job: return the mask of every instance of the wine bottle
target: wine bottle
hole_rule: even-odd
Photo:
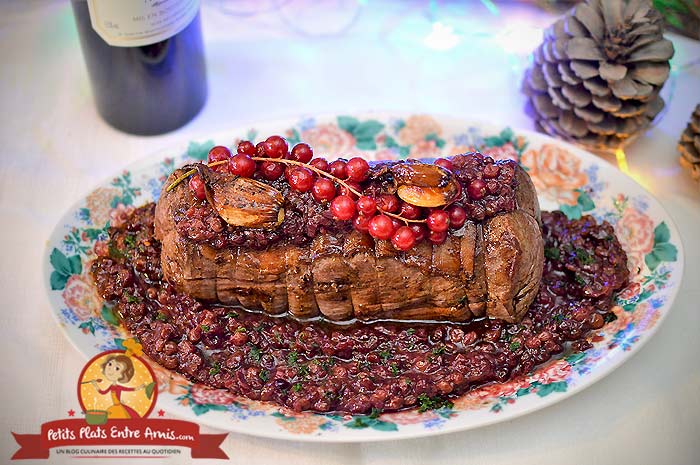
[[[206,69],[204,59],[198,0],[72,0],[74,15],[97,109],[106,122],[118,129],[132,134],[147,135],[161,134],[178,128],[190,121],[203,108],[207,95]]]

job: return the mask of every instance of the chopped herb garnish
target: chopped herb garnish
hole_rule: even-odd
[[[554,316],[553,319],[555,322],[560,323],[563,321],[564,321],[565,317],[563,314],[558,314]]]
[[[369,415],[368,414],[369,418],[374,419],[378,418],[382,413],[382,410],[377,408],[373,407]]]
[[[302,365],[298,367],[298,375],[304,378],[309,375],[309,369],[307,365]]]
[[[512,351],[516,351],[521,345],[522,344],[518,341],[514,341],[509,345],[509,349]]]
[[[293,366],[295,366],[297,363],[298,357],[298,353],[295,351],[293,351],[289,353],[287,357],[287,361],[288,365]]]
[[[209,325],[202,324],[201,326],[200,324],[201,329],[205,332],[209,332],[210,329]]]
[[[415,328],[410,328],[406,330],[406,333],[409,335],[411,335],[415,333]]]
[[[442,345],[441,346],[433,348],[432,353],[436,355],[443,354],[446,350],[446,346]]]
[[[281,334],[279,333],[275,333],[275,336],[277,343],[281,345],[283,343],[283,339]]]
[[[156,318],[156,319],[160,321],[167,322],[168,320],[166,313],[158,312]]]
[[[226,316],[229,318],[237,318],[239,317],[239,313],[234,311],[231,311],[226,314]]]
[[[594,263],[595,260],[594,260],[593,256],[584,249],[578,247],[575,251],[576,256],[581,264],[586,265]]]
[[[555,247],[548,247],[544,249],[544,256],[549,259],[554,260],[559,260],[560,256],[560,252],[559,248]]]
[[[212,364],[212,368],[209,370],[209,374],[212,375],[218,374],[220,371],[220,365],[217,361]]]
[[[256,332],[261,333],[263,331],[264,327],[264,326],[261,322],[261,324],[255,326],[254,329]]]
[[[371,364],[366,360],[362,360],[358,362],[359,367],[364,369],[367,370],[370,368]]]
[[[418,398],[420,405],[418,411],[421,413],[431,410],[439,409],[444,407],[450,409],[455,405],[450,400],[444,399],[438,396],[432,397],[432,398],[425,394],[421,394]]]
[[[603,318],[604,318],[605,323],[609,323],[617,320],[618,318],[616,314],[612,312],[607,312],[609,313],[604,314]]]
[[[259,373],[259,378],[264,382],[266,382],[269,378],[270,373],[269,372],[267,369],[262,369]]]
[[[400,371],[397,365],[398,364],[393,363],[390,365],[390,369],[392,373],[394,376],[398,375]]]
[[[578,274],[576,274],[574,278],[577,284],[584,286],[586,285],[586,282],[584,278]]]
[[[302,389],[302,385],[301,383],[297,383],[293,385],[292,388],[293,391],[296,392],[300,391]]]
[[[258,362],[260,361],[262,355],[260,349],[254,345],[251,345],[251,347],[248,355],[251,360]]]
[[[127,234],[124,239],[124,241],[125,245],[129,248],[134,248],[136,245],[136,239],[135,235],[133,235]]]
[[[381,350],[383,351],[379,352],[379,356],[385,361],[392,357],[392,354],[387,350]]]
[[[244,326],[240,326],[234,331],[237,332],[243,333],[247,331],[245,327]]]
[[[125,291],[124,294],[125,297],[128,303],[135,303],[140,302],[140,298],[129,293]]]
[[[114,259],[122,259],[126,258],[125,252],[121,250],[112,242],[110,242],[108,248],[108,252],[110,257]]]

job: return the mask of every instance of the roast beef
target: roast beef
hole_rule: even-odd
[[[475,317],[487,316],[513,322],[520,320],[535,297],[542,276],[543,260],[543,241],[539,225],[540,213],[535,189],[526,172],[515,163],[514,188],[515,209],[467,222],[460,230],[451,232],[444,243],[437,245],[424,241],[407,252],[397,251],[389,241],[376,240],[367,234],[350,229],[328,233],[322,229],[309,243],[298,245],[282,239],[262,249],[230,245],[219,247],[187,237],[177,230],[176,219],[198,202],[184,182],[169,190],[164,189],[156,208],[155,232],[162,245],[162,266],[165,279],[175,284],[176,288],[204,301],[236,305],[273,314],[289,313],[300,318],[324,317],[333,321],[391,319],[465,321]],[[177,170],[168,179],[166,186],[183,174],[183,170]]]

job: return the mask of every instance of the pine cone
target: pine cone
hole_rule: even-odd
[[[649,0],[588,0],[577,5],[545,31],[543,43],[534,51],[532,64],[526,72],[523,83],[523,90],[528,96],[528,110],[533,116],[539,129],[551,135],[562,138],[598,151],[612,151],[626,144],[647,127],[665,105],[658,93],[668,77],[670,67],[668,61],[674,54],[673,43],[663,38],[662,19],[659,13],[653,9]]]
[[[681,165],[690,170],[694,179],[700,180],[700,103],[696,107],[686,128],[682,134],[677,147],[681,155],[680,160]]]

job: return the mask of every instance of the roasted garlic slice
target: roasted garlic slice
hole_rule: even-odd
[[[196,168],[204,182],[206,196],[208,201],[224,221],[233,226],[271,229],[280,225],[285,218],[284,199],[281,193],[269,185],[256,180],[215,171],[203,164],[199,164]]]
[[[394,165],[391,169],[396,187],[396,193],[403,201],[416,206],[429,208],[442,206],[451,203],[459,193],[460,186],[454,174],[448,170],[440,166],[418,162],[405,162]]]

